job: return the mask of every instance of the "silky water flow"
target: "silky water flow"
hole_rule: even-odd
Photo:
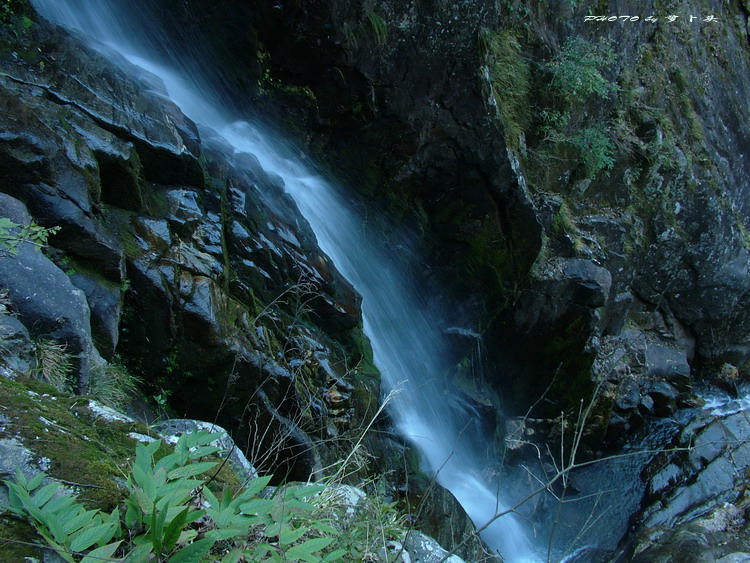
[[[447,348],[446,337],[439,329],[441,322],[425,307],[416,289],[374,239],[363,233],[362,222],[332,184],[282,145],[273,145],[276,136],[267,135],[251,123],[236,121],[223,113],[194,71],[199,66],[170,52],[170,61],[156,63],[148,59],[165,31],[156,29],[147,7],[111,0],[33,0],[33,4],[46,19],[86,35],[105,48],[103,54],[117,52],[133,64],[161,78],[171,98],[189,118],[220,133],[237,151],[255,154],[264,169],[282,177],[286,189],[315,233],[320,247],[361,296],[364,330],[372,345],[374,362],[381,372],[385,391],[394,391],[394,397],[388,407],[399,432],[417,447],[423,458],[424,470],[437,477],[437,482],[451,491],[478,527],[483,527],[506,508],[500,500],[501,489],[498,483],[484,479],[469,436],[478,433],[472,419],[475,414],[450,402],[455,394],[441,375],[449,367],[442,351]],[[530,562],[539,560],[524,528],[514,514],[504,514],[482,530],[482,539],[508,562]]]

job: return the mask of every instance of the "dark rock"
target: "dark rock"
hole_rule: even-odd
[[[646,388],[648,395],[652,400],[654,413],[658,416],[668,416],[675,410],[678,396],[678,392],[673,385],[665,381],[656,381],[648,384]]]
[[[631,293],[625,292],[614,297],[606,312],[604,327],[602,331],[603,335],[618,335],[623,329],[634,298]]]
[[[645,352],[647,375],[650,378],[670,381],[679,386],[680,390],[685,390],[690,388],[690,377],[691,371],[687,359],[685,350],[668,348],[656,345],[648,345]]]
[[[122,309],[122,295],[120,287],[113,284],[87,275],[77,273],[69,276],[71,282],[85,293],[91,315],[91,329],[94,342],[100,354],[107,360],[111,360],[115,352],[119,337],[119,326]]]
[[[2,342],[2,358],[0,358],[0,376],[14,378],[19,375],[30,373],[34,363],[34,347],[27,329],[18,319],[5,312],[0,312],[0,342]],[[0,304],[0,310],[4,307]]]
[[[64,344],[68,353],[72,355],[79,371],[78,388],[84,391],[86,387],[90,363],[96,356],[90,332],[90,313],[84,294],[72,284],[68,276],[59,269],[30,242],[22,242],[17,249],[17,254],[0,255],[0,288],[8,289],[8,297],[21,322],[29,328],[34,338],[48,338]],[[0,194],[0,216],[8,217],[20,224],[29,224],[30,217],[21,203],[4,194]]]

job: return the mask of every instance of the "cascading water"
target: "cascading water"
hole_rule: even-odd
[[[315,232],[320,246],[361,295],[365,331],[372,344],[375,363],[381,371],[385,388],[399,391],[390,408],[399,431],[417,446],[422,454],[427,471],[437,475],[437,481],[453,493],[478,527],[483,528],[482,538],[508,561],[537,561],[536,557],[524,530],[512,514],[492,519],[505,509],[498,497],[499,484],[489,482],[481,476],[479,461],[473,450],[471,436],[476,437],[475,414],[449,402],[456,395],[441,376],[447,366],[445,337],[438,328],[440,323],[427,309],[416,290],[393,262],[362,231],[362,224],[331,185],[282,148],[271,146],[269,138],[247,122],[234,122],[216,109],[217,105],[195,85],[202,82],[192,73],[189,84],[171,71],[148,60],[149,49],[160,35],[151,26],[148,14],[134,12],[129,2],[126,11],[122,2],[99,0],[32,0],[39,12],[49,20],[80,31],[118,51],[134,64],[159,76],[165,83],[170,96],[188,117],[219,132],[239,152],[254,153],[265,169],[282,177],[287,190]],[[197,66],[178,61],[168,63],[176,66],[178,73]],[[149,39],[142,39],[143,33],[154,33]]]

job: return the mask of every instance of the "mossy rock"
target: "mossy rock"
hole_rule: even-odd
[[[16,437],[32,451],[37,461],[45,460],[44,465],[49,465],[48,474],[53,478],[80,489],[80,498],[88,507],[110,510],[125,497],[125,491],[112,479],[127,472],[129,461],[135,449],[135,440],[127,435],[130,431],[149,435],[149,430],[143,423],[110,421],[98,417],[88,406],[88,398],[62,395],[50,386],[32,380],[16,381],[0,378],[0,401],[9,420],[2,433],[4,437]]]

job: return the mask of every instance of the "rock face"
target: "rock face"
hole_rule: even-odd
[[[244,108],[248,98],[268,109],[276,103],[310,151],[323,155],[356,194],[386,213],[387,225],[401,224],[425,257],[414,269],[428,288],[445,284],[457,326],[481,327],[486,378],[509,415],[522,415],[535,404],[534,417],[574,422],[580,403],[594,396],[583,448],[589,457],[615,451],[651,419],[669,417],[695,402],[691,387],[702,377],[734,390],[748,375],[750,319],[750,172],[747,100],[750,94],[746,4],[730,6],[716,21],[688,21],[688,14],[711,14],[713,2],[690,0],[677,22],[646,22],[644,5],[626,0],[609,8],[642,16],[638,24],[583,21],[592,5],[574,2],[550,11],[545,3],[489,2],[285,1],[262,7],[225,0],[209,7],[190,0],[154,9],[155,19],[181,18],[186,24],[157,49],[194,45],[203,28],[226,27],[228,13],[235,13],[243,33],[212,34],[208,46],[214,60],[234,61],[228,72],[215,71],[225,96]],[[12,55],[1,62],[0,172],[6,207],[47,227],[62,226],[45,256],[30,247],[21,250],[5,281],[17,319],[3,321],[4,334],[60,339],[72,352],[110,360],[119,355],[146,381],[154,395],[199,418],[212,419],[219,409],[223,426],[240,429],[239,444],[261,434],[260,451],[284,452],[264,462],[298,478],[317,471],[336,456],[317,440],[345,436],[367,418],[378,387],[358,328],[357,297],[329,266],[273,176],[262,171],[253,155],[230,154],[211,131],[201,131],[160,95],[153,77],[131,78],[62,34],[36,27],[34,40],[5,31]],[[29,307],[18,267],[31,258],[41,280],[58,280],[67,293],[49,307]],[[583,87],[564,73],[570,63],[595,81]],[[83,390],[90,383],[86,365],[79,362],[76,384]],[[383,226],[384,243],[396,250],[403,240]],[[21,353],[2,369],[20,370],[31,361]],[[607,42],[616,44],[617,57],[607,56]],[[502,434],[502,416],[489,419]],[[346,371],[363,357],[362,370]],[[206,18],[191,24],[193,12]]]
[[[586,3],[550,11],[539,4],[476,2],[430,3],[341,0],[329,4],[283,3],[273,15],[255,13],[260,38],[271,57],[264,62],[278,89],[307,88],[318,100],[303,138],[336,167],[351,187],[412,231],[429,267],[425,283],[438,280],[449,288],[450,308],[464,325],[483,327],[492,381],[508,413],[521,415],[535,402],[538,416],[556,416],[590,397],[597,376],[624,390],[623,371],[643,372],[638,393],[655,399],[655,407],[643,402],[642,409],[663,416],[695,377],[713,378],[726,362],[747,378],[750,262],[748,251],[748,131],[734,124],[748,121],[749,61],[745,6],[733,6],[718,21],[690,19],[687,14],[710,14],[712,4],[696,0],[684,5],[685,15],[672,26],[664,17],[648,22],[642,4],[618,2],[618,14],[639,14],[639,23],[616,24],[583,20],[597,10]],[[622,420],[640,416],[622,407],[628,399],[613,401],[609,383],[599,405],[599,434],[622,430]],[[607,353],[630,347],[634,334],[623,329],[638,332],[647,341],[618,365]],[[568,68],[589,72],[590,84],[576,83]],[[556,382],[544,401],[537,402],[541,392],[554,378]],[[637,354],[649,367],[634,363]],[[607,44],[618,47],[608,56]]]
[[[701,411],[676,435],[669,448],[655,456],[642,472],[641,478],[646,486],[641,510],[636,523],[636,533],[631,536],[620,556],[622,560],[645,562],[670,561],[746,561],[749,552],[747,513],[748,506],[746,469],[750,460],[750,428],[748,424],[746,401],[735,401]]]
[[[371,364],[347,371],[345,360],[365,357],[369,348],[360,331],[359,298],[318,250],[312,233],[276,180],[263,171],[254,155],[229,153],[213,131],[201,131],[164,97],[157,79],[137,70],[114,66],[66,34],[38,23],[23,35],[3,28],[4,39],[14,50],[14,56],[3,58],[0,80],[0,178],[0,215],[19,225],[36,224],[59,228],[43,252],[30,241],[0,255],[0,286],[13,317],[4,318],[3,329],[8,338],[28,334],[34,342],[50,340],[61,346],[74,365],[67,377],[80,393],[94,392],[97,375],[108,362],[120,363],[143,381],[145,390],[176,410],[223,422],[261,468],[304,479],[337,458],[335,448],[320,447],[324,438],[339,437],[360,427],[377,400],[378,377]],[[17,353],[3,368],[10,373],[33,370],[34,360]],[[336,394],[335,405],[325,399]]]

